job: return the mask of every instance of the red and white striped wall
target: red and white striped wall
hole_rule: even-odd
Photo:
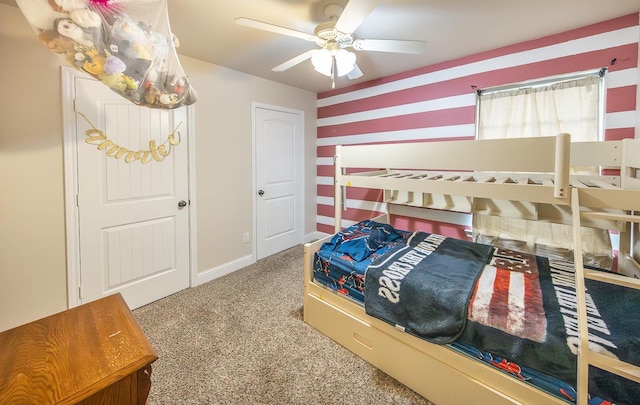
[[[640,39],[639,15],[633,14],[574,30],[434,65],[354,86],[318,94],[317,151],[317,231],[330,234],[334,232],[333,171],[333,156],[335,144],[387,143],[463,139],[473,139],[475,131],[475,92],[473,86],[484,88],[558,75],[607,67],[609,71],[606,77],[607,92],[606,97],[605,139],[610,140],[635,137],[638,122],[636,107],[640,78],[638,68],[638,50]],[[343,216],[343,226],[371,217],[383,210],[380,191],[355,189],[348,190],[347,210]],[[397,225],[406,229],[421,229],[407,219]],[[446,229],[430,229],[428,225],[424,230],[448,234]]]

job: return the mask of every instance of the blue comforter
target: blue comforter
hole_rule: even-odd
[[[440,236],[399,230],[371,221],[366,221],[348,228],[336,235],[317,252],[315,259],[314,278],[325,285],[364,304],[368,313],[422,338],[438,343],[454,340],[451,344],[456,348],[469,348],[474,353],[482,353],[479,359],[511,373],[522,366],[523,373],[516,372],[517,377],[549,390],[555,395],[570,401],[575,400],[575,392],[567,388],[575,385],[576,377],[575,345],[577,341],[574,274],[573,264],[482,244],[477,252],[470,242],[454,241]],[[603,354],[640,365],[640,317],[634,315],[640,304],[640,293],[635,290],[585,279],[588,294],[590,344]],[[601,398],[614,398],[617,405],[639,403],[640,385],[593,367],[589,374],[590,403],[598,404]],[[416,276],[428,262],[436,265],[428,279]],[[452,277],[451,265],[440,260],[457,262],[464,270],[456,270],[463,280]],[[550,377],[549,383],[540,380],[532,370],[540,370]],[[373,244],[366,240],[371,230],[375,230]],[[376,307],[376,301],[387,301],[381,309]],[[475,284],[469,297],[467,292],[468,284]],[[436,316],[430,320],[419,319],[422,315]],[[399,293],[401,289],[413,290],[409,295]],[[368,246],[364,254],[358,250],[358,246]],[[393,305],[393,301],[404,302],[404,307]],[[485,255],[487,246],[491,251],[487,260]],[[463,263],[471,258],[471,267]],[[467,320],[460,320],[460,314],[465,314]],[[420,246],[417,252],[410,253],[416,246]],[[417,302],[426,296],[426,301]]]

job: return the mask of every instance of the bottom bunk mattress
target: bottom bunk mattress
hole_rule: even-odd
[[[445,344],[569,402],[575,401],[578,333],[574,265],[564,260],[546,258],[499,247],[458,240],[424,232],[412,232],[396,229],[389,225],[367,220],[345,229],[323,244],[314,257],[314,277],[317,282],[364,305],[366,313],[384,321],[408,333],[437,344]],[[587,290],[588,323],[591,349],[640,366],[640,317],[635,316],[635,309],[640,307],[640,292],[636,290],[585,279]],[[591,366],[589,376],[590,404],[640,404],[640,385]]]

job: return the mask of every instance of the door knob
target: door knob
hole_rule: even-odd
[[[183,200],[182,200],[178,202],[178,207],[180,208],[184,208],[187,204],[187,202]]]
[[[258,193],[259,196],[263,196],[264,195],[264,191],[263,190],[259,190]]]

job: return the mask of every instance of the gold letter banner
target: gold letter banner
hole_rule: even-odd
[[[144,164],[154,160],[161,162],[171,153],[172,147],[180,144],[181,140],[180,132],[176,132],[181,123],[178,124],[172,133],[168,135],[167,139],[158,146],[155,140],[149,140],[149,149],[136,151],[117,145],[112,141],[100,130],[93,125],[84,114],[77,112],[92,128],[86,131],[87,138],[85,142],[91,145],[97,145],[97,149],[104,150],[107,156],[119,159],[124,156],[125,162],[130,163],[135,161],[139,161]]]

